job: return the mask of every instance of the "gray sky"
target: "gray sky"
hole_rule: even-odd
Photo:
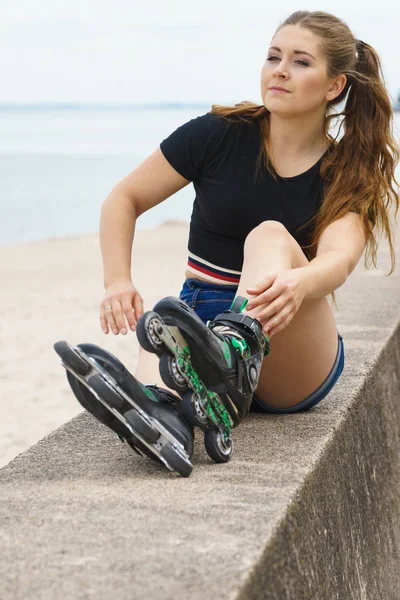
[[[289,0],[272,1],[182,0],[115,0],[107,2],[103,0],[39,0],[0,0],[0,64],[2,79],[0,102],[165,102],[172,101],[218,103],[245,100],[260,101],[259,85],[261,68],[275,28],[294,10],[323,10],[345,20],[355,35],[375,47],[381,58],[389,91],[394,97],[400,89],[400,38],[399,33],[400,3],[388,0],[368,4],[359,0],[338,0],[334,3],[325,1],[300,4]]]

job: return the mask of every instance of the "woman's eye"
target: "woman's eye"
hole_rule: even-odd
[[[296,60],[295,62],[303,66],[310,66],[308,65],[310,64],[305,61],[298,59],[300,60]],[[275,56],[272,56],[267,58],[267,61],[272,61],[279,60],[279,57]]]

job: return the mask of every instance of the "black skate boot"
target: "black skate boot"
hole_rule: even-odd
[[[269,340],[264,336],[260,322],[242,313],[248,300],[239,296],[234,299],[230,308],[205,325],[195,312],[182,299],[167,297],[158,302],[152,311],[145,312],[137,323],[137,336],[140,344],[145,350],[157,354],[160,359],[159,368],[162,379],[169,388],[178,391],[182,398],[182,412],[189,423],[202,429],[205,433],[205,445],[208,455],[216,462],[228,462],[233,451],[232,429],[238,425],[248,413],[252,398],[258,384],[263,359],[269,352]]]
[[[93,344],[81,344],[74,346],[64,341],[59,341],[53,347],[62,360],[62,365],[66,368],[68,381],[76,397],[82,406],[102,423],[114,431],[122,441],[126,441],[139,455],[144,454],[186,477],[190,475],[192,468],[190,458],[193,452],[193,428],[184,419],[181,412],[181,401],[169,391],[154,385],[143,385],[133,376],[115,356]]]

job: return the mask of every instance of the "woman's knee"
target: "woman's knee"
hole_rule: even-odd
[[[245,243],[249,240],[255,237],[263,236],[267,231],[271,233],[271,235],[278,235],[283,237],[290,234],[284,225],[278,221],[268,220],[270,221],[263,221],[248,233],[246,238]]]
[[[244,254],[254,252],[254,246],[263,243],[271,245],[275,248],[279,247],[291,253],[293,257],[293,268],[298,267],[306,266],[309,262],[302,249],[294,237],[289,232],[283,224],[277,221],[272,220],[268,220],[262,222],[251,231],[246,237],[244,245]]]
[[[267,220],[262,222],[250,231],[245,240],[245,248],[255,240],[258,242],[261,240],[271,240],[272,235],[275,241],[278,237],[278,239],[285,240],[289,241],[289,237],[293,239],[291,235],[283,224],[277,221],[271,220]]]

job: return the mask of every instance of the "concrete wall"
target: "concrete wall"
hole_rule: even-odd
[[[193,475],[185,480],[138,456],[86,413],[65,424],[0,470],[0,599],[99,599],[148,600],[190,599],[345,600],[395,600],[400,596],[399,565],[399,506],[400,284],[399,269],[389,278],[379,272],[365,272],[361,263],[339,293],[338,328],[344,338],[346,358],[344,373],[326,399],[311,412],[288,415],[250,415],[235,431],[235,457],[226,465],[215,465],[206,455],[200,433],[196,434]],[[388,252],[383,249],[381,269],[388,271]]]
[[[400,597],[400,499],[399,495],[400,415],[400,327],[398,326],[380,355],[353,401],[345,410],[316,465],[289,506],[285,517],[272,536],[259,563],[239,596],[240,600],[267,598],[273,600],[312,598],[331,600],[396,599]]]

